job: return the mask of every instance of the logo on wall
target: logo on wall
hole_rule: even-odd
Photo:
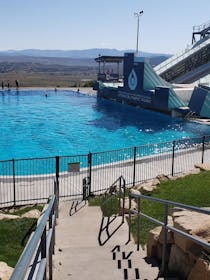
[[[131,91],[132,89],[132,91],[136,89],[138,83],[138,79],[136,73],[134,69],[133,68],[129,75],[128,80],[128,85],[130,89]]]

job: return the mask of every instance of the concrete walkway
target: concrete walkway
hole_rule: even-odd
[[[63,279],[77,280],[82,279],[92,280],[99,279],[104,280],[121,279],[142,279],[153,280],[157,278],[158,273],[158,269],[146,263],[144,259],[145,254],[141,249],[141,252],[137,252],[133,240],[127,246],[126,244],[128,237],[128,227],[126,222],[120,226],[121,222],[121,217],[116,218],[109,228],[109,235],[119,226],[119,228],[107,242],[103,246],[99,246],[98,237],[102,215],[99,207],[90,207],[86,205],[73,215],[71,217],[69,214],[70,207],[72,202],[61,202],[58,223],[56,230],[56,245],[55,254],[53,258],[54,270],[54,280]],[[101,237],[102,242],[107,239],[107,232],[105,231]]]

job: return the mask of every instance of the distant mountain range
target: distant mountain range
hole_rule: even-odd
[[[46,50],[34,49],[16,50],[0,51],[0,56],[21,56],[40,57],[44,57],[71,58],[93,58],[98,57],[99,53],[101,55],[120,56],[123,56],[125,52],[134,52],[134,50],[119,50],[115,49],[97,48],[92,48],[94,49],[78,50]],[[140,56],[151,58],[152,57],[163,57],[167,58],[171,56],[170,54],[151,53],[145,52],[140,52]]]

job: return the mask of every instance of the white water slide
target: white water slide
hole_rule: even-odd
[[[197,77],[199,78],[206,75],[210,73],[209,61],[210,61],[209,49],[210,47],[210,37],[205,37],[191,47],[184,50],[171,57],[155,67],[154,68],[157,74],[161,76],[165,79],[171,82],[175,82],[182,83],[189,81],[189,72],[190,72],[190,82],[195,81]],[[197,59],[201,56],[206,56],[204,60],[206,62],[201,65],[198,65],[198,67],[195,67],[190,71],[183,72],[186,67],[186,62],[189,66],[189,63],[194,63],[195,59]],[[173,76],[170,77],[170,75],[173,71]],[[179,72],[180,70],[180,76]]]

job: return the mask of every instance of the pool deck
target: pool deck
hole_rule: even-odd
[[[91,95],[97,95],[97,91],[93,90],[92,87],[55,87],[57,88],[53,87],[20,87],[19,90],[42,90],[44,91],[51,90],[55,91],[55,88],[58,92],[62,90],[68,91],[72,91],[77,92],[78,88],[80,93]],[[15,86],[13,89],[11,86],[10,90],[16,90]],[[8,88],[3,89],[6,91],[7,89]]]

